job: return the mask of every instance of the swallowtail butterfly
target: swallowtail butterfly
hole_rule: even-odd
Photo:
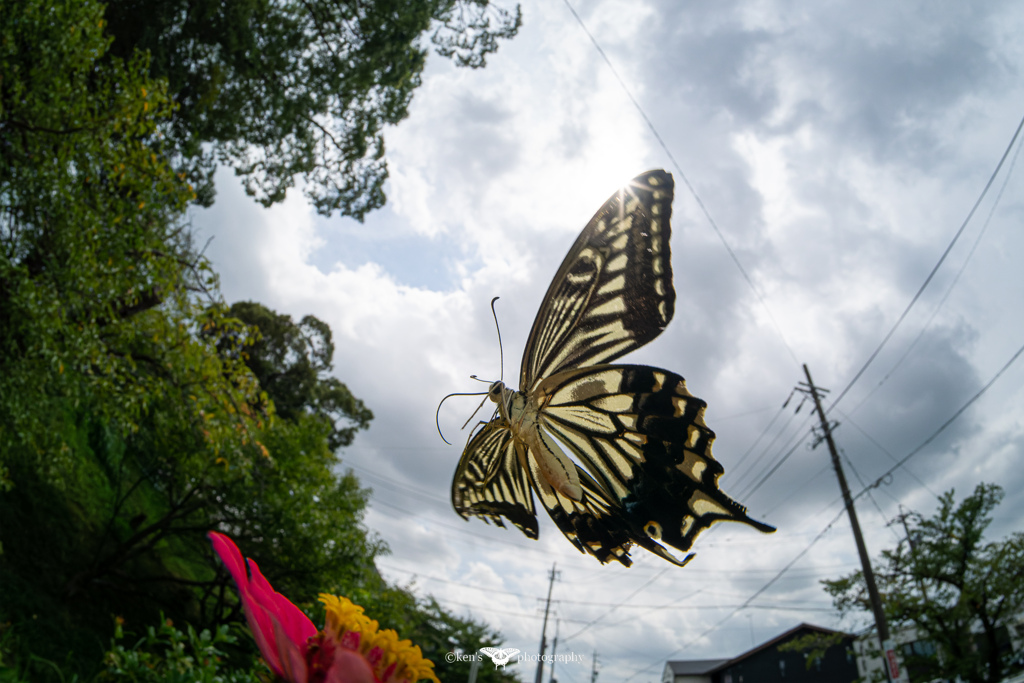
[[[724,468],[710,453],[715,434],[704,424],[705,401],[690,395],[681,376],[666,370],[640,365],[620,365],[608,363],[654,339],[671,322],[675,302],[669,244],[674,181],[668,172],[657,169],[640,175],[606,201],[577,238],[549,286],[527,342],[521,366],[519,392],[495,381],[487,394],[497,405],[494,418],[475,429],[458,464],[451,491],[454,508],[465,520],[474,515],[503,527],[503,517],[532,539],[539,537],[533,491],[556,525],[580,551],[592,554],[602,563],[614,560],[630,566],[629,550],[634,543],[682,567],[694,554],[678,559],[664,545],[687,553],[699,532],[718,521],[740,521],[766,533],[775,528],[749,518],[744,507],[719,490],[717,481]]]

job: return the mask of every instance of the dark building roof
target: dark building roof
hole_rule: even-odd
[[[771,639],[733,658],[669,661],[667,663],[674,676],[681,675],[696,675],[716,673],[741,663],[763,651],[773,647],[802,631],[816,632],[827,635],[838,634],[846,638],[855,638],[855,635],[805,623],[802,623]]]
[[[674,675],[696,675],[708,673],[731,660],[727,658],[720,659],[689,660],[675,661],[668,661],[667,663]]]

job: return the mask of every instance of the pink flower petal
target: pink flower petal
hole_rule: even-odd
[[[251,577],[250,584],[254,596],[258,598],[259,602],[275,616],[283,629],[285,635],[293,642],[304,646],[308,638],[315,636],[317,632],[316,628],[308,617],[295,605],[279,593],[275,592],[252,559],[248,559]]]
[[[275,619],[273,621],[278,651],[285,679],[291,683],[307,683],[308,677],[308,670],[305,655],[305,640],[301,641],[301,645],[293,640],[288,636],[279,620]]]
[[[261,653],[271,669],[277,676],[286,678],[296,683],[306,683],[306,677],[304,657],[307,638],[316,634],[316,628],[305,614],[283,596],[275,592],[253,561],[249,560],[250,575],[246,573],[244,557],[230,537],[212,531],[208,535],[216,552],[223,562],[237,585],[248,622]],[[301,667],[295,663],[301,659]]]
[[[272,620],[268,612],[253,595],[243,556],[235,543],[225,535],[212,531],[207,534],[214,549],[228,570],[236,584],[242,599],[242,604],[248,623],[262,655],[273,672],[278,676],[283,676]]]
[[[342,636],[340,643],[341,647],[351,650],[357,650],[360,648],[361,638],[361,633],[357,631],[346,631]]]

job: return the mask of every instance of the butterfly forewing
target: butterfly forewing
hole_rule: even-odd
[[[509,520],[531,538],[538,538],[538,527],[526,469],[525,446],[516,443],[507,421],[497,418],[482,427],[470,440],[458,465],[453,482],[451,496],[456,511],[466,520],[470,514],[503,527],[502,517]]]
[[[561,265],[545,296],[527,342],[521,367],[520,390],[529,392],[539,380],[571,367],[583,367],[611,361],[655,338],[672,318],[675,300],[669,249],[671,206],[674,185],[670,174],[660,170],[644,173],[610,198],[593,217],[579,236]]]

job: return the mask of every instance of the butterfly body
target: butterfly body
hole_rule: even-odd
[[[571,500],[578,501],[582,500],[582,490],[575,465],[543,427],[541,416],[545,397],[542,393],[531,395],[510,389],[500,382],[495,382],[488,394],[498,404],[498,413],[507,421],[514,440],[533,463],[535,468],[550,486]]]
[[[519,392],[496,381],[487,394],[497,405],[496,416],[473,433],[457,468],[452,488],[453,506],[462,517],[473,515],[502,526],[507,519],[532,539],[538,537],[533,491],[558,527],[581,552],[590,553],[603,563],[613,559],[629,566],[629,548],[635,543],[676,564],[685,564],[693,555],[677,560],[662,543],[687,552],[697,534],[716,520],[742,521],[765,532],[774,529],[748,517],[744,508],[717,489],[717,480],[724,468],[710,455],[714,434],[703,422],[705,403],[689,393],[681,376],[649,366],[609,364],[615,359],[657,337],[672,318],[675,300],[669,249],[672,177],[663,171],[650,171],[610,198],[587,225],[567,255],[546,294],[524,351]]]

